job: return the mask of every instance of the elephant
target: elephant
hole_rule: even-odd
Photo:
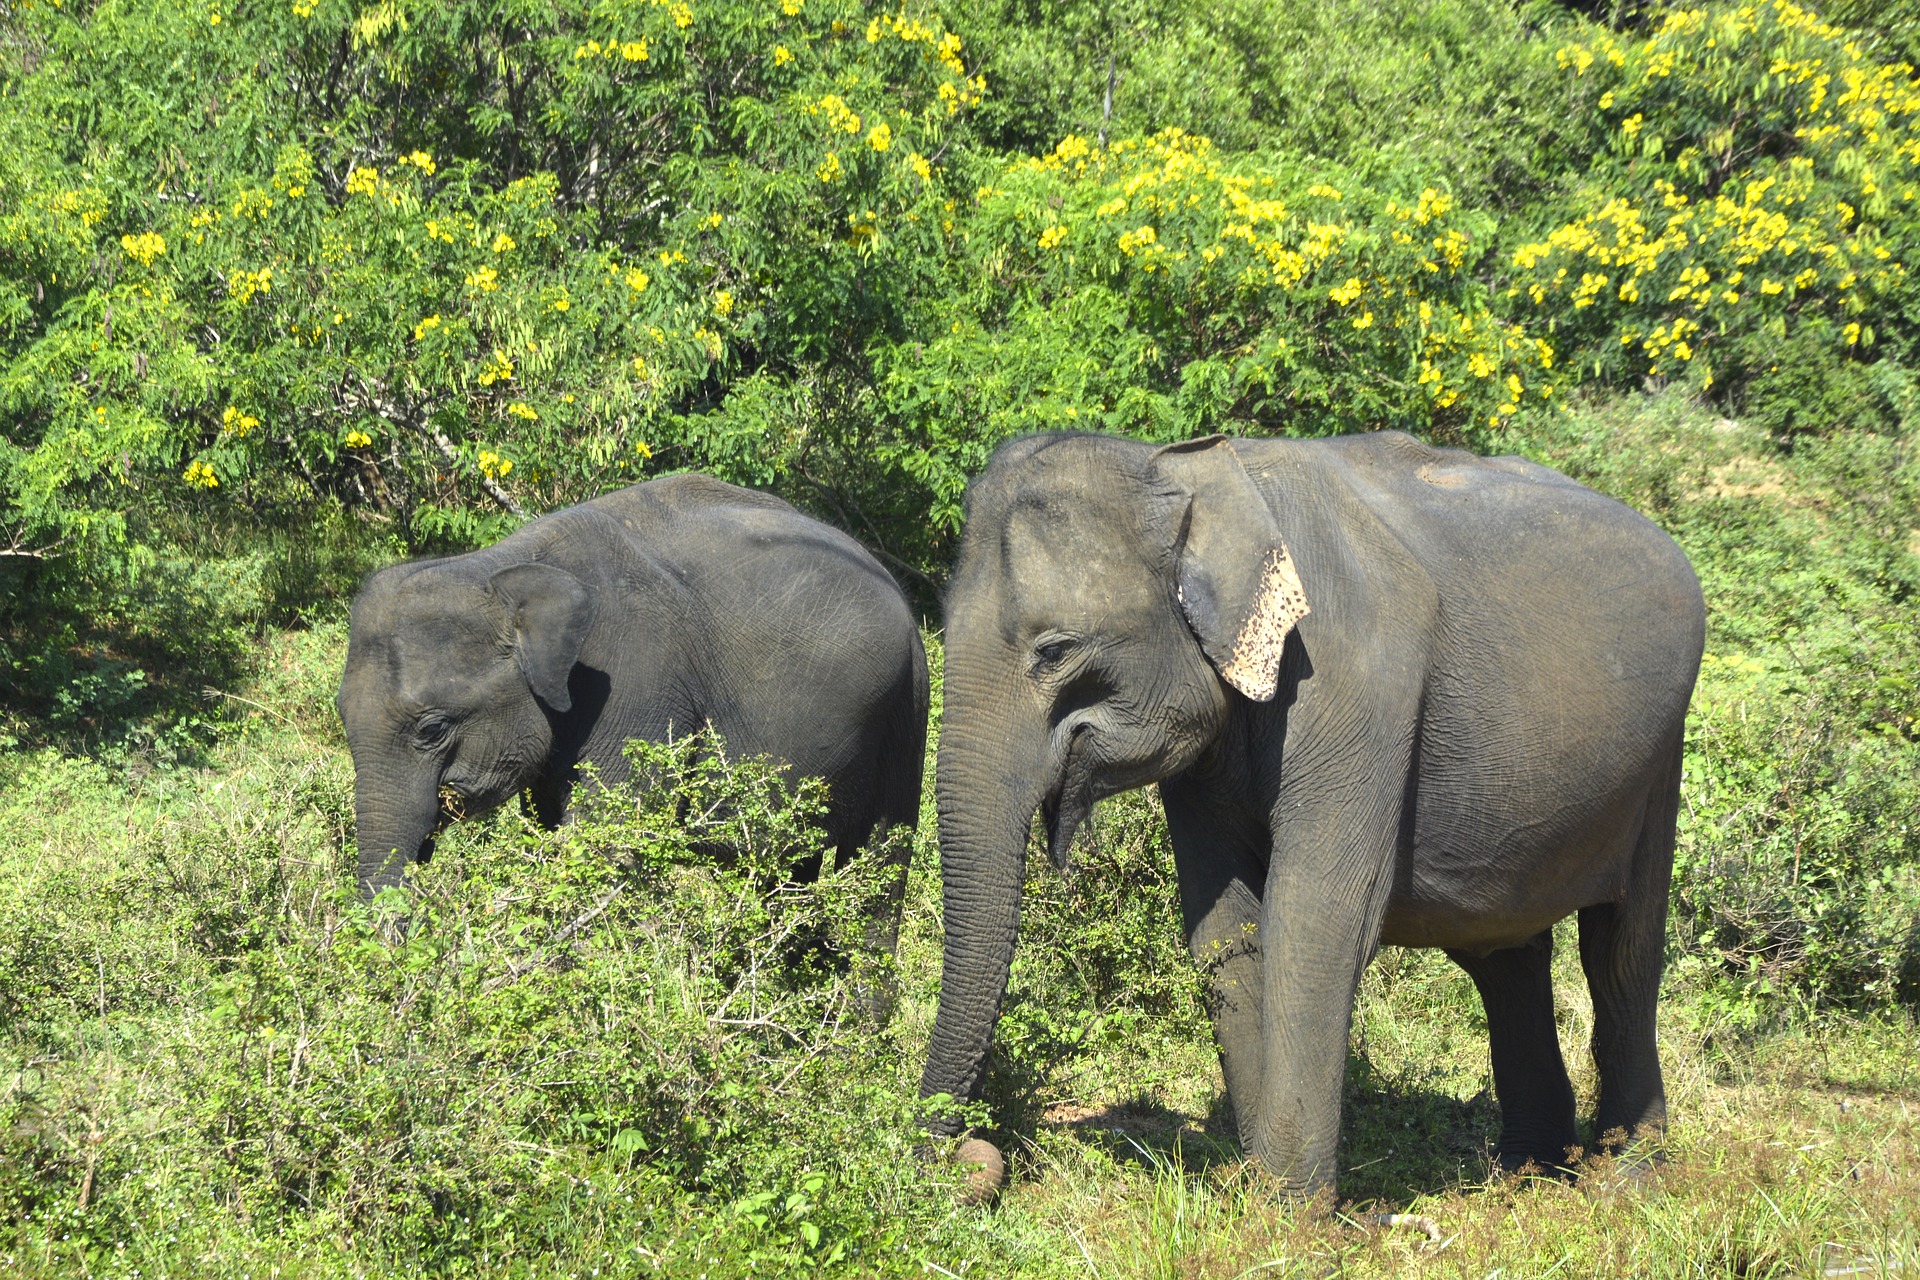
[[[1357,984],[1381,944],[1442,948],[1474,981],[1487,1012],[1502,1167],[1563,1165],[1578,1140],[1575,1101],[1556,1038],[1550,971],[1553,923],[1577,911],[1582,965],[1592,994],[1599,1095],[1592,1130],[1656,1150],[1667,1110],[1655,1033],[1687,711],[1704,641],[1703,595],[1685,555],[1661,529],[1630,509],[1533,462],[1431,447],[1397,431],[1328,439],[1204,439],[1164,446],[1089,434],[1036,435],[1003,445],[967,489],[964,532],[946,598],[946,668],[935,786],[944,901],[942,986],[920,1087],[923,1101],[976,1097],[1015,948],[1026,847],[1036,811],[1052,858],[1064,869],[1072,836],[1100,798],[1157,783],[1168,823],[1187,943],[1207,976],[1207,1005],[1238,1138],[1288,1196],[1309,1196],[1334,1184],[1342,1084]],[[924,1103],[932,1132],[957,1133],[956,1108]]]
[[[620,784],[631,771],[623,749],[630,739],[660,741],[713,725],[731,753],[770,756],[829,787],[824,834],[842,859],[894,824],[918,825],[929,694],[926,659],[915,618],[894,580],[857,541],[774,498],[695,473],[639,483],[532,521],[496,544],[467,554],[402,564],[370,574],[352,604],[347,654],[337,702],[354,764],[359,883],[366,896],[399,881],[408,863],[430,855],[448,791],[471,816],[523,793],[541,824],[556,827],[568,813],[578,768],[590,763],[603,784]],[[894,945],[906,871],[903,852],[893,861],[871,942],[889,952]]]

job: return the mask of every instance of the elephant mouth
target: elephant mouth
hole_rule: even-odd
[[[1093,803],[1092,766],[1089,726],[1081,723],[1072,730],[1059,774],[1041,802],[1042,821],[1047,835],[1049,854],[1057,869],[1066,870],[1072,837],[1089,814]]]

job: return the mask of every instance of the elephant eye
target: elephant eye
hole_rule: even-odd
[[[1036,674],[1046,674],[1058,669],[1070,654],[1074,646],[1073,639],[1065,637],[1051,637],[1034,645],[1031,669]]]
[[[450,722],[438,717],[424,719],[417,727],[414,736],[415,745],[425,749],[437,748],[446,741],[451,731]]]

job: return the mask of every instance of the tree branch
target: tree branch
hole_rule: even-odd
[[[372,412],[391,424],[412,431],[434,447],[453,468],[461,468],[462,460],[456,447],[442,432],[419,418],[410,405],[403,405],[386,395],[363,375],[355,374],[361,389],[358,396],[346,389],[342,389],[343,405]],[[477,471],[479,486],[501,507],[518,518],[529,519],[526,510],[489,475]]]

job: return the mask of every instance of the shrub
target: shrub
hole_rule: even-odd
[[[1141,142],[1122,140],[1103,151],[1074,135],[1043,156],[1011,162],[980,186],[968,243],[968,284],[948,310],[947,332],[878,353],[882,403],[902,432],[877,453],[929,491],[933,520],[957,528],[961,489],[998,443],[1022,431],[1084,427],[1167,441],[1213,431],[1318,434],[1396,424],[1446,438],[1510,417],[1522,400],[1553,394],[1552,350],[1489,315],[1486,292],[1471,271],[1493,226],[1434,186],[1369,187],[1330,165],[1265,163],[1222,156],[1207,141],[1174,129]]]
[[[1683,381],[1700,390],[1752,388],[1764,401],[1769,377],[1813,361],[1833,376],[1880,345],[1905,358],[1914,332],[1908,261],[1920,247],[1920,88],[1910,67],[1878,60],[1847,32],[1784,0],[1668,11],[1642,39],[1603,35],[1565,45],[1558,54],[1577,110],[1596,112],[1609,123],[1608,142],[1562,224],[1512,252],[1511,312],[1556,341],[1580,375],[1633,383],[1643,376]]]
[[[272,806],[245,805],[221,821],[159,825],[120,867],[81,863],[17,891],[0,927],[21,942],[35,920],[68,921],[63,946],[10,945],[0,1081],[7,1244],[101,1261],[180,1258],[169,1214],[318,1239],[341,1232],[372,1257],[438,1270],[477,1260],[569,1255],[636,1270],[653,1254],[698,1256],[718,1238],[739,1261],[806,1270],[887,1246],[835,1195],[851,1179],[917,1177],[905,1151],[917,1132],[886,1041],[851,1011],[876,962],[860,954],[876,880],[869,855],[801,884],[794,873],[820,856],[821,783],[794,784],[762,760],[731,761],[706,741],[634,747],[638,783],[594,798],[583,821],[548,835],[504,817],[451,829],[409,896],[393,889],[369,906],[356,899],[337,850],[314,862],[315,818],[343,803],[349,772],[336,752],[322,778],[277,775]],[[119,906],[111,916],[92,907],[104,893]]]

